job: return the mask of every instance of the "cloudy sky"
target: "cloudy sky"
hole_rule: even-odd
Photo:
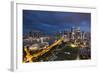
[[[72,28],[70,27],[78,27],[78,25],[81,29],[81,31],[90,31],[91,19],[91,14],[89,13],[83,13],[67,12],[63,12],[47,11],[43,11],[27,10],[23,10],[23,33],[26,33],[30,31],[35,30],[41,31],[47,33],[52,33],[57,31],[61,31],[66,29],[69,30]]]

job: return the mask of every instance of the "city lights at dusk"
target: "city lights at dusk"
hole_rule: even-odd
[[[45,11],[27,10],[23,10],[23,63],[34,62],[39,62],[56,61],[73,60],[86,60],[91,59],[91,13],[86,13],[70,12],[52,11]]]

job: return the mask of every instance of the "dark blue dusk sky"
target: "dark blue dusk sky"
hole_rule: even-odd
[[[61,31],[66,29],[69,30],[72,28],[70,27],[78,27],[78,25],[81,29],[81,31],[90,31],[91,19],[91,14],[89,13],[84,13],[68,12],[60,12],[56,11],[58,12],[54,11],[43,11],[27,10],[23,10],[23,33],[28,33],[29,31],[36,30],[41,31],[47,33],[52,33],[57,31]]]

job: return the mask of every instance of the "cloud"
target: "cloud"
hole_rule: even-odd
[[[46,11],[41,11],[27,10],[23,10],[23,27],[24,25],[23,29],[24,31],[27,30],[28,30],[28,31],[33,29],[38,30],[49,32],[52,31],[50,32],[60,30],[72,28],[70,27],[74,26],[79,26],[83,29],[82,27],[86,27],[87,30],[90,29],[91,19],[91,14],[89,13],[82,13],[68,12],[60,12]]]

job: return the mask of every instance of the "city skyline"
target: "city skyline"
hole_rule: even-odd
[[[23,34],[25,34],[33,30],[37,30],[43,32],[45,32],[47,34],[53,34],[53,33],[58,31],[62,31],[66,29],[69,31],[72,27],[80,27],[80,30],[83,31],[90,32],[91,18],[91,14],[89,13],[84,13],[68,12],[64,12],[48,11],[43,11],[27,10],[23,10]]]
[[[91,59],[91,15],[90,13],[86,13],[68,12],[50,11],[45,11],[27,10],[23,10],[23,63],[34,62],[40,62],[51,61],[74,60],[78,60]]]

